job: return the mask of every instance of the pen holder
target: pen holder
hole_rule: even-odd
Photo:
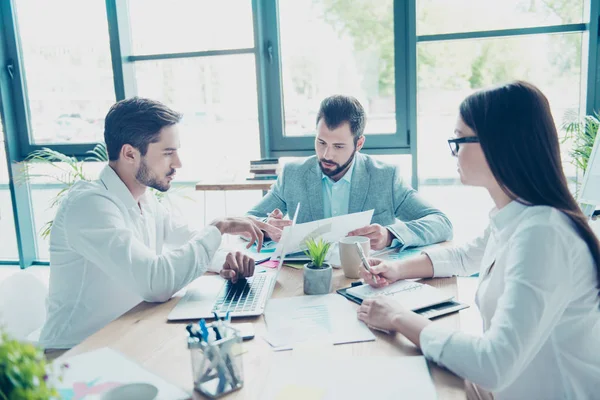
[[[218,398],[243,387],[242,339],[238,331],[225,323],[218,324],[212,323],[206,325],[209,331],[213,331],[213,326],[218,326],[222,339],[205,342],[195,337],[188,337],[188,347],[191,353],[191,362],[195,389],[209,398]]]

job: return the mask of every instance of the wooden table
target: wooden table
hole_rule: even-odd
[[[227,216],[227,210],[226,191],[262,190],[264,195],[277,180],[244,180],[242,181],[234,181],[212,182],[210,181],[198,182],[194,188],[198,191],[203,191],[204,209],[204,224],[207,224],[206,215],[207,191],[222,191],[224,194],[224,200],[225,216]]]
[[[62,359],[107,346],[119,351],[168,381],[183,388],[192,394],[193,388],[190,354],[186,346],[187,333],[183,323],[167,323],[166,316],[181,297],[176,297],[163,304],[141,303],[137,306],[60,357]],[[254,322],[256,338],[243,343],[247,352],[243,355],[244,385],[242,389],[227,396],[226,399],[260,399],[262,388],[268,384],[267,379],[270,368],[276,368],[277,361],[288,357],[301,356],[311,351],[305,347],[293,351],[273,352],[262,337],[266,332],[264,317],[235,320],[233,322]],[[408,356],[421,355],[420,351],[404,337],[398,334],[391,336],[375,331],[377,339],[373,342],[337,345],[319,349],[320,354],[329,357],[360,356]],[[439,399],[465,399],[464,381],[448,371],[429,362],[430,371],[437,390]],[[282,297],[303,295],[303,282],[302,271],[284,266],[279,275],[272,297]],[[422,281],[457,296],[457,278],[445,278]],[[460,315],[456,313],[437,319],[438,323],[458,329]],[[341,269],[335,269],[334,274],[334,289],[349,286],[351,281],[344,277]],[[193,399],[204,398],[197,392],[193,392]]]

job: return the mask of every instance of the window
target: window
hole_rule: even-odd
[[[355,96],[365,108],[368,118],[365,133],[390,134],[396,133],[393,0],[381,0],[373,3],[367,2],[316,0],[279,1],[283,92],[286,136],[315,135],[315,120],[321,100],[333,94],[345,94]]]
[[[30,133],[30,143],[40,144],[57,143],[88,143],[102,140],[104,118],[108,109],[115,101],[113,78],[105,5],[104,0],[57,0],[49,2],[44,0],[19,0],[15,2],[27,92]]]
[[[134,54],[149,54],[190,52],[244,48],[254,48],[252,10],[251,1],[245,0],[221,0],[217,1],[203,0],[178,0],[174,2],[167,2],[163,0],[128,0],[129,7],[132,49]]]
[[[581,103],[581,33],[556,35],[535,35],[520,37],[418,43],[418,114],[417,118],[419,137],[418,155],[420,180],[437,179],[454,179],[458,177],[456,170],[456,159],[451,156],[445,139],[452,136],[460,102],[475,90],[516,79],[527,80],[538,86],[548,98],[556,124],[560,128],[571,113],[576,115],[585,108]],[[574,170],[566,158],[565,169],[568,174],[574,175]],[[566,147],[563,155],[568,156]]]
[[[451,155],[445,140],[453,134],[460,101],[476,90],[516,79],[530,81],[541,89],[548,98],[558,130],[566,120],[585,111],[583,102],[586,72],[582,62],[582,49],[584,45],[583,2],[564,0],[536,0],[480,1],[460,0],[449,2],[434,0],[417,1],[417,67],[417,111],[419,188],[422,195],[444,211],[454,223],[456,243],[469,240],[481,234],[488,222],[488,213],[494,205],[485,189],[463,186],[460,182],[455,158]],[[562,143],[564,169],[568,176],[575,176],[575,171],[569,160],[570,143]],[[490,37],[487,32],[476,32],[490,29],[499,30]]]
[[[493,30],[523,28],[580,23],[584,22],[584,13],[583,0],[433,0],[416,0],[418,18],[417,35],[433,35],[460,32],[486,31]]]
[[[391,0],[379,0],[372,2],[341,0],[300,0],[273,2],[278,9],[268,10],[267,15],[279,16],[279,20],[268,19],[265,25],[279,28],[266,30],[266,67],[268,84],[267,95],[269,102],[269,138],[271,150],[275,155],[287,156],[289,151],[312,153],[314,147],[315,121],[319,106],[323,99],[334,94],[344,94],[356,97],[365,108],[367,115],[366,133],[369,137],[365,144],[364,151],[375,151],[379,153],[410,153],[408,110],[409,97],[408,76],[404,73],[410,65],[409,43],[405,36],[409,25],[410,2],[395,2]]]
[[[138,92],[140,96],[156,99],[163,102],[184,115],[180,126],[181,146],[180,154],[183,166],[175,179],[193,182],[203,179],[232,178],[236,175],[243,180],[247,176],[250,160],[260,158],[256,77],[255,72],[253,55],[241,54],[242,55],[206,57],[137,62],[135,67]]]

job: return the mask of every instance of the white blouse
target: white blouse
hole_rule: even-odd
[[[570,219],[560,211],[546,206],[526,206],[514,201],[500,210],[494,209],[490,215],[490,224],[482,237],[461,248],[440,248],[426,252],[432,261],[435,277],[480,273],[476,302],[483,320],[484,332],[480,337],[445,328],[433,322],[420,333],[421,348],[425,356],[466,379],[492,392],[497,399],[583,399],[600,398],[600,307],[597,270],[587,245],[577,233]]]

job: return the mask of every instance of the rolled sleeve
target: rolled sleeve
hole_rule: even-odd
[[[426,254],[430,259],[433,265],[433,269],[434,273],[433,277],[449,277],[454,275],[456,271],[455,267],[450,256],[451,254],[451,250],[444,248],[435,248],[428,250],[422,251],[421,255],[422,254]]]
[[[420,343],[421,349],[425,357],[439,364],[445,346],[455,332],[454,330],[450,330],[435,323],[433,323],[426,326],[420,333]]]

